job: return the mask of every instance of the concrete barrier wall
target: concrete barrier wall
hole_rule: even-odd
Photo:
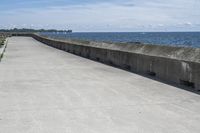
[[[90,59],[107,64],[127,70],[136,73],[153,77],[169,83],[179,85],[181,84],[188,87],[192,88],[196,90],[200,90],[200,49],[190,48],[186,48],[163,46],[149,45],[129,44],[117,44],[95,43],[84,43],[69,41],[61,41],[47,38],[34,34],[26,34],[26,36],[30,36],[41,42],[46,44],[52,47],[74,54]],[[193,54],[190,53],[193,52]]]

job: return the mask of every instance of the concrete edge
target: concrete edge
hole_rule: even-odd
[[[77,41],[77,42],[75,41],[61,40],[50,38],[44,37],[37,34],[33,34],[41,38],[56,42],[57,43],[66,43],[66,45],[69,44],[79,46],[91,47],[93,48],[107,50],[111,50],[117,52],[122,52],[132,54],[136,54],[145,56],[154,57],[159,57],[165,59],[177,60],[181,62],[189,62],[200,63],[200,62],[191,60],[183,59],[176,58],[163,56],[159,55],[146,54],[146,53],[133,52],[131,51],[112,48],[108,48],[95,46],[89,45],[82,43],[81,43]],[[143,46],[146,45],[150,45],[154,47],[159,47],[163,48],[161,47],[174,48],[178,48],[174,46],[162,46],[158,45],[144,44],[130,44],[133,45],[139,45]],[[188,49],[188,47],[177,47],[180,48]],[[189,48],[192,49],[200,49],[200,48]],[[110,44],[108,43],[106,43],[102,42],[105,44]],[[116,43],[109,43],[111,44],[115,44]],[[94,42],[97,43],[99,42]],[[129,43],[128,45],[130,45]]]
[[[90,41],[86,41],[87,43],[82,42],[77,40],[61,40],[47,37],[39,35],[40,34],[33,34],[33,36],[37,36],[44,39],[49,39],[47,40],[53,41],[57,43],[62,43],[75,45],[80,46],[91,47],[95,48],[106,49],[114,51],[124,52],[129,53],[133,53],[148,56],[155,57],[159,57],[168,59],[172,59],[182,61],[191,62],[200,63],[200,48],[184,47],[170,46],[164,45],[146,44],[140,43],[142,44],[132,43],[133,44],[127,43],[114,43],[100,42]],[[149,49],[149,48],[153,51],[150,52],[146,51],[140,51],[140,49],[142,49],[146,47],[148,47],[148,48],[145,49]],[[157,51],[158,51],[161,50],[161,52],[155,54],[152,52]],[[189,53],[195,54],[195,56],[190,56],[189,57]],[[184,56],[188,58],[179,57],[181,56],[184,54],[188,54]],[[106,46],[111,45],[115,47],[108,47]],[[167,49],[168,50],[167,52],[163,50],[163,49]],[[173,51],[173,54],[168,52],[170,52]],[[135,49],[139,48],[139,50],[135,50]],[[181,55],[175,55],[179,53]],[[160,54],[163,52],[165,54]],[[127,48],[122,48],[125,47]]]

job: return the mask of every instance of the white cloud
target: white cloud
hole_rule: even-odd
[[[200,3],[195,0],[170,0],[166,1],[160,0],[129,0],[129,1],[114,3],[104,3],[81,5],[58,6],[43,8],[21,9],[6,11],[0,13],[0,17],[2,25],[11,25],[15,24],[19,27],[25,27],[24,24],[25,22],[27,27],[44,28],[71,28],[77,31],[138,31],[167,30],[165,29],[174,30],[200,30],[200,10],[199,12]],[[32,23],[35,26],[31,26]]]

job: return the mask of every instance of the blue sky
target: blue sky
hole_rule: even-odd
[[[75,31],[91,31],[93,32],[98,31],[102,32],[107,31],[131,32],[132,31],[200,31],[200,0],[0,0],[0,28],[42,28],[67,29],[69,28]]]

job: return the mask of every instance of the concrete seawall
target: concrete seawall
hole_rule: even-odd
[[[181,47],[159,46],[155,45],[131,44],[113,44],[105,43],[89,42],[85,41],[81,42],[77,41],[61,41],[47,38],[34,34],[12,34],[15,36],[30,36],[41,42],[58,49],[84,57],[90,59],[121,68],[136,73],[153,77],[162,81],[165,81],[172,84],[181,85],[191,88],[191,89],[200,90],[200,48],[185,48]]]

